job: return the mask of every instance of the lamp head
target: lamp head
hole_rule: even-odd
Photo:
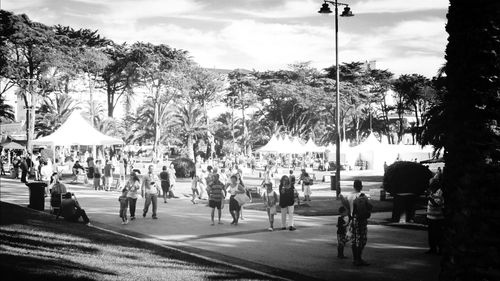
[[[346,17],[350,17],[354,16],[349,6],[346,6],[343,11],[341,15],[339,16]]]
[[[332,13],[331,8],[330,10],[329,4],[325,2],[325,3],[322,4],[322,6],[318,12],[318,13],[323,14],[327,14]]]

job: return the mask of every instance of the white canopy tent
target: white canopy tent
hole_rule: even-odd
[[[63,146],[78,145],[86,145],[90,146],[97,145],[120,145],[124,144],[123,140],[105,135],[94,128],[82,117],[80,112],[74,111],[68,118],[55,132],[47,136],[39,138],[33,141],[33,145]]]

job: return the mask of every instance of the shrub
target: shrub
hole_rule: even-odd
[[[393,196],[402,193],[411,193],[417,195],[423,194],[427,189],[429,185],[429,181],[433,175],[429,169],[421,164],[413,162],[403,161],[399,161],[389,166],[385,173],[383,181],[383,188]]]
[[[406,213],[406,222],[412,222],[415,215],[415,206],[418,196],[424,193],[427,189],[429,185],[429,181],[432,176],[432,172],[426,167],[418,163],[405,161],[396,162],[388,167],[385,173],[383,181],[383,186],[384,190],[390,193],[394,198],[393,207],[392,220],[396,222],[400,220],[401,214]],[[400,196],[401,193],[408,193],[410,195]]]
[[[195,172],[195,165],[193,161],[191,159],[187,158],[178,158],[171,162],[172,163],[176,172],[176,176],[180,178],[184,178],[191,177]]]

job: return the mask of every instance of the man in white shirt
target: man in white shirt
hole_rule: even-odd
[[[143,217],[145,217],[152,202],[152,218],[157,220],[157,199],[160,193],[158,186],[160,184],[160,180],[158,176],[154,172],[154,166],[150,165],[148,168],[148,174],[144,176],[142,187],[141,192],[142,190],[142,196],[145,197],[145,203],[143,213]]]

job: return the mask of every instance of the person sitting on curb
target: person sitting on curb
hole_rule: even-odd
[[[78,222],[78,221],[80,217],[84,220],[83,221],[87,226],[91,226],[90,221],[84,209],[81,208],[75,197],[73,200],[73,194],[69,192],[68,192],[63,195],[63,199],[61,203],[61,216],[66,220],[72,222]]]

